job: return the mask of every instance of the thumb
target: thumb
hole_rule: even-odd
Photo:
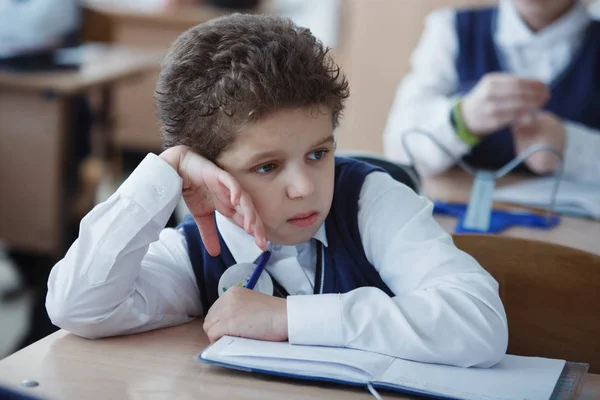
[[[202,216],[195,216],[193,217],[198,227],[202,241],[207,251],[211,256],[215,257],[220,254],[220,247],[219,238],[216,227],[214,213],[210,213],[210,214]]]

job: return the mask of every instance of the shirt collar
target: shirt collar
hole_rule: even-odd
[[[574,36],[581,35],[588,25],[591,19],[586,7],[581,1],[577,1],[570,10],[550,25],[537,32],[533,32],[522,19],[515,7],[512,0],[500,0],[498,12],[497,28],[495,34],[495,41],[504,46],[512,47],[530,45],[536,45],[545,46],[553,43],[562,42],[566,40],[572,40]]]
[[[262,251],[256,244],[253,237],[244,230],[236,225],[231,220],[217,212],[216,213],[216,221],[218,229],[230,252],[237,263],[246,262],[254,262],[260,255]],[[328,246],[325,226],[324,222],[312,238],[318,240],[326,247]],[[303,246],[310,241],[294,246],[280,246],[283,247],[297,247]]]

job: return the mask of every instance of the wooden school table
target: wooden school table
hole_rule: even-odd
[[[520,227],[515,227],[505,230],[501,235],[531,239],[549,242],[583,250],[600,255],[600,222],[589,219],[585,219],[562,216],[559,225],[549,230],[542,230]],[[473,178],[460,170],[455,169],[439,176],[422,178],[423,189],[424,195],[432,200],[440,200],[464,203],[468,201],[472,185]],[[446,231],[452,232],[457,222],[456,218],[444,216],[435,215],[436,219]],[[514,183],[525,178],[523,175],[515,174],[507,176],[500,181],[498,186]]]
[[[109,135],[112,127],[111,100],[112,90],[119,85],[126,87],[129,82],[149,72],[156,73],[164,53],[120,47],[89,44],[83,47],[80,53],[82,67],[76,71],[33,73],[20,73],[0,71],[0,219],[0,238],[13,249],[61,257],[65,247],[64,234],[71,206],[65,185],[65,168],[69,155],[68,131],[71,117],[69,106],[69,97],[83,93],[98,92],[100,97],[97,126],[103,136]]]
[[[202,329],[202,320],[196,320],[186,325],[135,335],[96,340],[86,340],[62,331],[57,332],[22,350],[0,361],[0,383],[43,398],[67,400],[74,399],[181,399],[253,399],[268,400],[321,398],[347,400],[361,399],[372,400],[372,396],[364,389],[331,384],[311,383],[252,374],[210,366],[194,359],[195,355],[208,345],[208,340]],[[600,399],[600,375],[589,374],[579,395],[580,400]],[[383,391],[383,399],[414,399],[416,398]],[[19,385],[24,380],[36,380],[40,386],[33,388],[24,388]]]

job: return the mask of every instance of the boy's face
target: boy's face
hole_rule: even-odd
[[[334,143],[331,111],[320,108],[294,108],[279,110],[257,121],[247,124],[240,130],[234,143],[229,149],[220,155],[217,161],[224,169],[236,178],[244,190],[250,195],[265,226],[268,240],[285,245],[295,245],[310,239],[317,231],[324,221],[331,207],[334,185]]]

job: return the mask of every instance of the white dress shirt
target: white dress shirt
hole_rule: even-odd
[[[10,57],[26,52],[42,49],[48,46],[53,46],[61,42],[63,36],[74,31],[80,23],[80,17],[77,0],[28,0],[24,1],[10,0],[0,0],[0,58]]]
[[[596,0],[590,4],[589,9],[590,13],[594,19],[596,19],[600,20],[600,0]]]
[[[291,295],[287,300],[289,341],[295,344],[322,345],[363,349],[413,360],[464,366],[490,366],[501,358],[507,347],[507,324],[496,281],[471,257],[457,249],[449,236],[432,217],[432,204],[386,174],[377,171],[367,177],[360,193],[358,219],[359,229],[367,258],[396,296],[391,298],[375,287],[363,287],[344,294],[312,295],[315,276],[315,239],[327,246],[326,226],[321,227],[313,239],[297,246],[274,246],[267,269]],[[50,274],[46,307],[53,323],[76,334],[91,338],[139,332],[184,323],[203,314],[199,293],[183,234],[177,229],[163,229],[181,195],[181,179],[171,167],[158,156],[150,154],[108,200],[97,206],[82,220],[79,237]],[[260,252],[251,237],[224,217],[217,215],[217,225],[236,262],[252,262]]]
[[[450,122],[449,115],[459,84],[455,63],[459,51],[455,22],[456,11],[452,9],[441,9],[430,14],[426,21],[424,32],[411,58],[411,71],[399,85],[394,103],[390,111],[384,135],[385,150],[388,157],[406,164],[409,160],[402,144],[402,137],[408,131],[416,128],[427,131],[434,136],[451,151],[453,157],[460,158],[471,150],[456,134]],[[520,76],[539,80],[549,84],[566,69],[582,42],[590,17],[584,3],[578,2],[566,14],[549,26],[537,32],[531,31],[520,17],[511,0],[500,0],[498,18],[493,38],[506,70]],[[600,131],[569,121],[564,121],[567,135],[565,154],[565,175],[574,179],[600,181]],[[454,164],[453,160],[435,146],[428,138],[413,134],[407,140],[408,146],[414,156],[417,169],[424,175],[433,175],[443,172]]]

